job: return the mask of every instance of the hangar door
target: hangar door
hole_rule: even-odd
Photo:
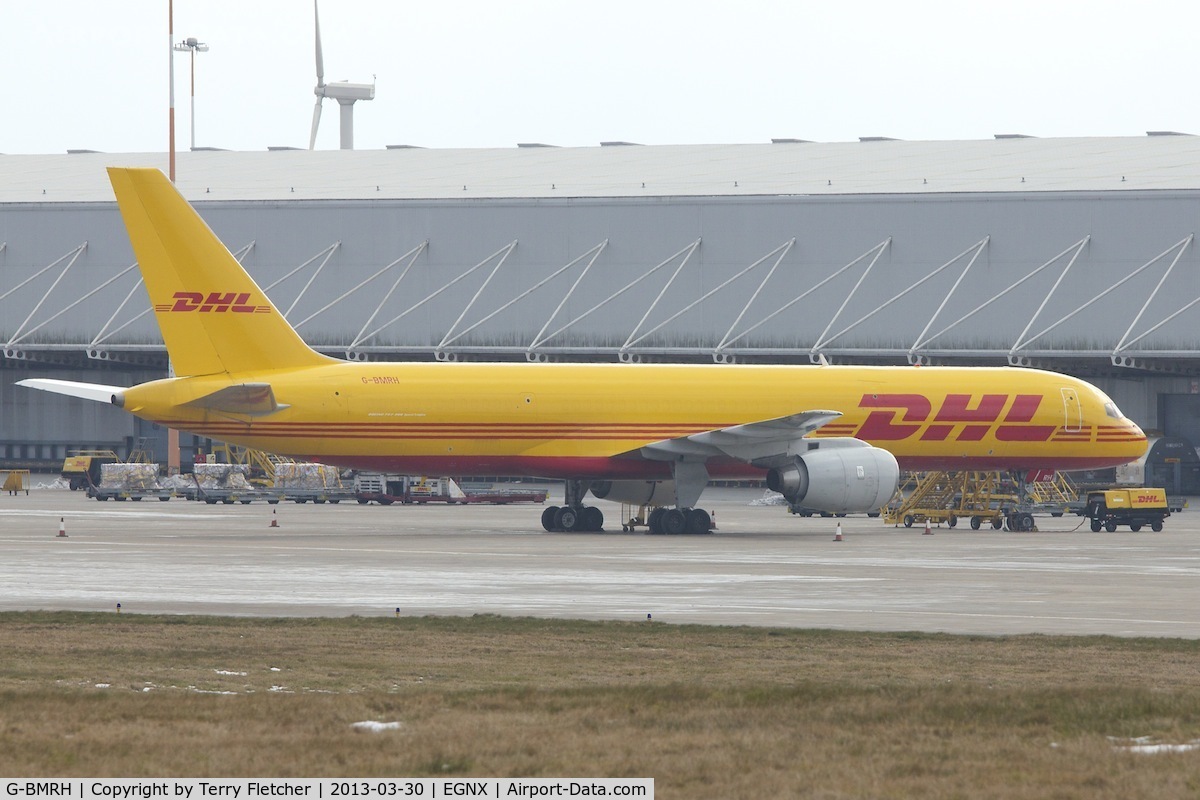
[[[1200,394],[1158,394],[1159,418],[1164,434],[1186,440],[1194,447],[1200,442]],[[1147,463],[1146,485],[1164,486],[1175,493],[1193,495],[1200,494],[1200,467],[1193,463],[1190,453],[1186,458],[1177,453],[1168,453],[1161,459],[1161,463]]]

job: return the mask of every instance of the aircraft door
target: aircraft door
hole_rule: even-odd
[[[1068,432],[1077,432],[1081,430],[1082,422],[1082,412],[1081,403],[1076,388],[1062,388],[1061,393],[1064,406],[1064,430]]]

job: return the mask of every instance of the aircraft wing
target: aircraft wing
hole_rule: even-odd
[[[715,456],[726,456],[753,463],[757,466],[769,467],[787,460],[793,454],[805,450],[799,439],[841,416],[841,412],[826,410],[811,410],[786,416],[697,433],[656,442],[643,446],[639,451],[642,457],[653,460],[673,461],[682,459],[697,460]]]
[[[113,403],[115,398],[119,398],[126,388],[124,387],[51,379],[27,379],[18,381],[16,385],[89,400],[106,403]]]

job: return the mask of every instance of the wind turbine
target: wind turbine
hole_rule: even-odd
[[[328,97],[337,100],[340,105],[340,149],[353,149],[353,104],[359,100],[373,100],[375,95],[375,84],[359,84],[344,82],[325,83],[317,1],[314,0],[315,38],[315,48],[317,83],[314,92],[316,96],[310,139],[310,150],[314,150],[321,114],[323,100]]]

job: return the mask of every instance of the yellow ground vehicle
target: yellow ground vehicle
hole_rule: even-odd
[[[1154,532],[1163,530],[1163,520],[1170,515],[1165,489],[1157,488],[1133,488],[1089,492],[1083,515],[1090,517],[1092,531],[1097,532],[1103,527],[1109,532],[1115,531],[1119,525],[1128,524],[1132,531],[1138,531],[1145,525],[1149,525]]]
[[[79,450],[71,452],[64,462],[60,476],[69,482],[69,488],[73,491],[99,485],[101,481],[101,469],[104,464],[116,463],[120,460],[115,452],[108,450]]]

